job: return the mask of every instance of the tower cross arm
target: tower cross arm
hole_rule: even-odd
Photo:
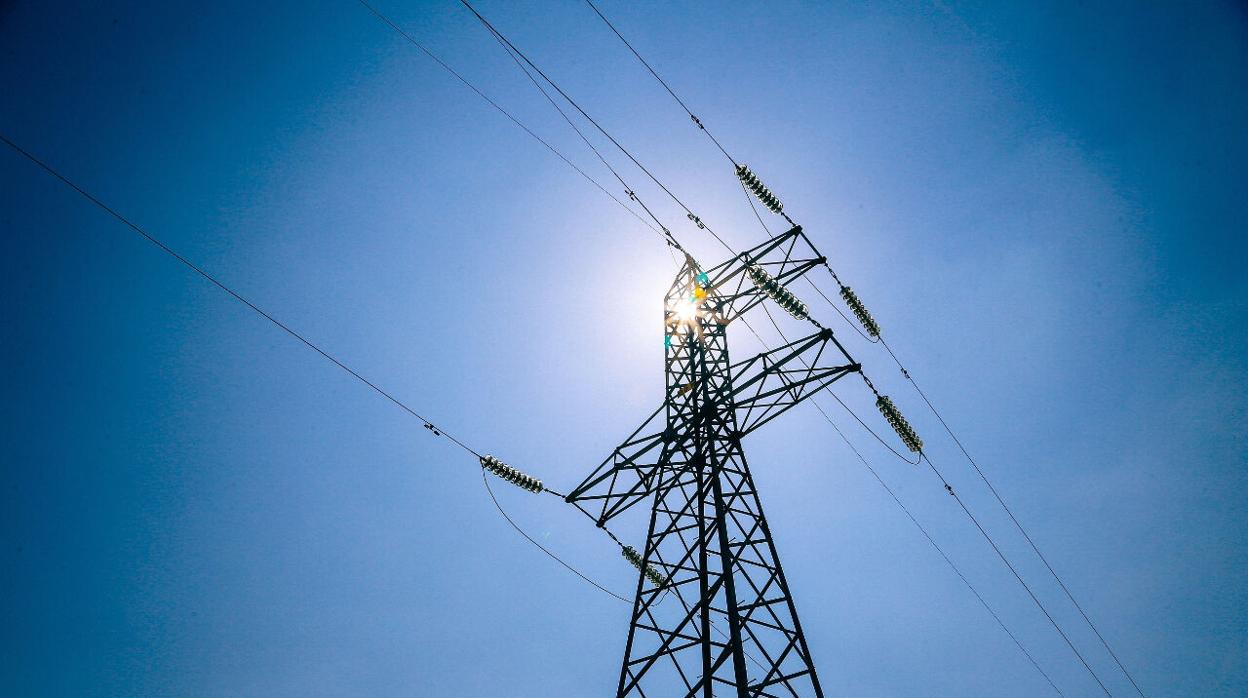
[[[655,489],[656,472],[669,436],[660,417],[663,406],[654,412],[587,477],[565,497],[566,501],[576,505],[601,525],[620,513],[645,500]],[[656,432],[648,431],[656,426],[661,429]]]
[[[845,375],[859,371],[861,367],[835,338],[831,330],[826,328],[808,336],[734,364],[731,369],[734,377],[733,402],[737,412],[740,435],[744,436],[810,397]],[[834,357],[835,365],[819,365],[826,352]]]
[[[816,267],[824,264],[826,260],[810,242],[800,226],[794,227],[707,270],[709,290],[714,290],[717,300],[716,311],[720,322],[728,324],[765,300],[768,295],[755,281],[760,271],[782,286],[787,286]]]

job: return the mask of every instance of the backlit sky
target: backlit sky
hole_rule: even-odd
[[[624,3],[600,5],[737,157],[753,166],[878,317],[888,337],[1150,697],[1248,694],[1248,275],[1248,170],[1248,14],[1236,3]],[[494,511],[474,460],[7,149],[0,146],[0,283],[4,398],[0,423],[0,694],[31,696],[606,696],[615,690],[629,611],[527,545]],[[0,2],[0,131],[468,443],[568,490],[657,406],[662,390],[662,294],[677,266],[658,238],[355,2]],[[745,445],[825,691],[832,696],[1044,696],[1053,692],[813,408],[804,405],[750,438]],[[477,6],[738,249],[764,239],[727,163],[582,2],[482,3]],[[929,472],[895,460],[836,407],[832,414],[1068,696],[1099,695],[1094,683]],[[860,340],[818,297],[804,297],[922,433],[936,461],[1118,697],[1133,690],[884,352]],[[376,0],[377,6],[606,185],[610,177],[459,4]],[[497,483],[498,498],[530,533],[605,586],[628,595],[636,574],[604,536],[568,506]],[[627,179],[706,266],[725,254],[615,153]],[[875,428],[886,429],[857,380],[836,388]],[[748,333],[733,332],[734,358],[762,349]],[[640,547],[643,521],[628,521],[619,531]]]

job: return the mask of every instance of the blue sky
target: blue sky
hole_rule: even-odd
[[[1248,399],[1244,222],[1248,219],[1248,16],[1236,4],[619,3],[601,6],[737,157],[753,165],[881,321],[886,334],[1150,696],[1248,693]],[[629,611],[529,547],[494,512],[474,461],[7,150],[0,155],[4,380],[0,688],[6,695],[337,695],[606,696],[617,679]],[[677,267],[655,236],[355,3],[6,3],[0,6],[0,130],[459,437],[564,489],[580,480],[658,403],[662,387],[661,295]],[[825,690],[831,695],[1051,695],[1048,687],[813,409],[801,407],[751,438],[746,447]],[[739,249],[762,235],[725,162],[583,3],[481,3],[480,8]],[[837,411],[831,413],[1070,697],[1098,689],[929,473],[898,462]],[[609,177],[459,4],[376,2],[378,6],[603,182]],[[1118,696],[1131,689],[882,351],[831,325],[916,426],[939,464]],[[569,507],[499,484],[499,498],[520,524],[603,584],[626,594],[635,577],[607,540]],[[723,255],[633,171],[623,172],[705,264]],[[872,416],[865,389],[848,380],[837,393]],[[734,357],[761,349],[736,333]],[[832,309],[805,298],[828,324]]]

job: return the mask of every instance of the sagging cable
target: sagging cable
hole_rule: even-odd
[[[632,546],[624,545],[621,548],[621,555],[645,575],[648,580],[657,588],[661,589],[666,586],[669,580],[667,576],[658,571],[653,565],[645,565],[642,557]]]
[[[841,285],[840,290],[840,294],[867,333],[873,337],[879,338],[880,334],[880,327],[861,301],[850,287]]]
[[[760,202],[774,213],[781,214],[783,210],[783,206],[779,199],[766,187],[752,170],[746,164],[741,164],[736,167],[736,174],[742,183]]]
[[[922,453],[923,442],[888,396],[881,395],[877,397],[876,406],[898,435],[907,448],[913,452]]]
[[[745,271],[754,285],[799,321],[809,318],[809,307],[760,266],[746,259]]]
[[[504,480],[523,489],[533,493],[541,493],[544,489],[542,481],[500,461],[500,460],[488,454],[480,457],[480,462],[483,468]]]

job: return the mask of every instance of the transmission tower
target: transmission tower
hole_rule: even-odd
[[[649,533],[641,554],[626,546],[623,553],[640,569],[617,696],[725,696],[823,696],[813,662],[742,448],[742,438],[830,384],[859,368],[828,328],[733,365],[728,356],[727,327],[758,303],[773,301],[800,319],[808,319],[806,308],[785,287],[823,262],[798,226],[711,269],[703,270],[688,256],[664,299],[666,392],[663,404],[566,498],[591,515],[600,525],[644,501],[650,501]],[[836,366],[819,366],[826,352]]]

